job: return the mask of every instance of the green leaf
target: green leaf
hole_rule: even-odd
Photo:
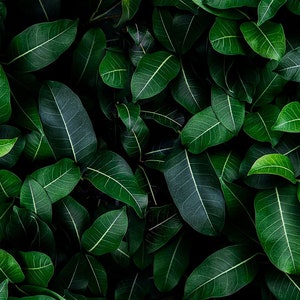
[[[0,139],[0,157],[2,157],[8,154],[12,149],[16,143],[18,139],[18,137],[14,137],[16,138],[8,139]]]
[[[223,227],[225,215],[225,202],[219,187],[219,183],[216,177],[208,159],[205,155],[197,156],[190,154],[184,149],[168,159],[164,173],[168,188],[175,204],[184,220],[194,229],[202,234],[214,236],[219,234]]]
[[[298,82],[300,82],[300,58],[299,60],[300,47],[298,47],[286,53],[280,60],[278,65],[275,69],[274,71],[286,80]]]
[[[118,104],[117,107],[118,115],[128,130],[132,130],[139,119],[140,113],[140,106],[136,104],[130,103],[126,104],[122,103],[123,104]]]
[[[259,1],[260,0],[229,0],[225,1],[219,0],[206,0],[205,3],[210,6],[219,9],[226,9],[236,7],[244,7],[242,6],[256,7]],[[198,1],[193,1],[196,2]]]
[[[202,152],[208,148],[214,146],[224,143],[232,138],[235,135],[229,131],[218,119],[213,111],[212,106],[204,109],[190,118],[182,130],[181,135],[182,144],[187,147],[190,152],[194,154],[198,154]]]
[[[37,181],[47,193],[52,203],[56,202],[66,196],[72,191],[79,181],[81,177],[80,169],[74,162],[74,161],[68,158],[63,158],[55,163],[36,170],[30,175],[33,179]]]
[[[10,280],[7,279],[3,280],[0,284],[0,300],[7,300],[8,298],[8,285],[9,281]]]
[[[199,266],[194,269],[187,279],[184,290],[184,299],[188,300],[205,299],[228,296],[236,292],[251,282],[254,278],[258,270],[258,265],[256,259],[257,254],[254,254],[247,246],[241,245],[235,245],[226,247],[215,252],[206,258]]]
[[[158,290],[162,292],[166,292],[170,291],[175,288],[178,284],[183,275],[187,268],[189,263],[189,243],[181,236],[171,243],[167,245],[156,253],[154,256],[153,269],[154,279],[154,283]]]
[[[243,126],[243,130],[252,138],[258,141],[271,143],[272,146],[275,146],[278,142],[282,134],[273,130],[272,131],[272,127],[275,122],[280,111],[278,107],[274,105],[268,104],[270,105],[265,105],[261,107],[258,111],[246,114],[245,120]]]
[[[25,72],[30,72],[39,70],[47,66],[56,60],[69,48],[74,41],[76,36],[78,21],[76,20],[61,19],[51,22],[39,23],[32,25],[14,37],[9,44],[7,52],[9,56],[9,60],[8,64],[14,66],[18,71]]]
[[[193,66],[186,65],[181,62],[181,68],[180,72],[176,78],[172,81],[171,86],[171,92],[174,99],[190,113],[195,114],[203,109],[209,105],[209,96],[208,89],[204,83],[199,82],[199,79],[191,67]]]
[[[212,108],[216,116],[221,123],[230,131],[235,134],[237,134],[241,128],[243,124],[245,116],[245,104],[236,99],[233,98],[226,94],[223,89],[213,84],[211,92],[211,102]]]
[[[23,272],[19,264],[12,255],[3,249],[0,249],[0,282],[1,282],[6,279],[13,283],[18,283],[23,281],[25,277]]]
[[[83,233],[81,241],[83,248],[87,251],[95,255],[101,255],[112,252],[118,248],[127,230],[128,224],[128,220],[125,207],[118,210],[112,210],[108,212],[103,214],[95,220],[93,224]]]
[[[102,264],[93,256],[89,255],[85,255],[89,268],[89,277],[88,288],[92,293],[94,295],[106,295],[108,286],[108,280],[106,271]]]
[[[148,198],[146,193],[140,188],[134,175],[128,163],[119,155],[111,151],[104,150],[99,152],[94,162],[88,166],[86,171],[83,176],[88,180],[97,188],[104,193],[115,199],[125,203],[133,208],[139,217],[143,217],[148,203]]]
[[[52,217],[52,205],[51,200],[47,194],[45,190],[35,179],[30,176],[27,176],[22,186],[20,194],[20,205],[25,208],[31,211],[37,215],[43,220],[48,223],[51,223]]]
[[[300,15],[300,3],[296,0],[287,0],[286,6],[289,10],[289,11],[293,13],[293,14]]]
[[[9,170],[1,169],[0,172],[0,201],[12,197],[16,197],[19,195],[22,183],[21,179],[15,174]]]
[[[131,82],[131,89],[133,97],[133,101],[135,102],[141,99],[149,98],[158,94],[165,89],[170,81],[176,77],[180,69],[180,65],[176,57],[169,53],[165,51],[160,51],[150,54],[145,54],[141,59],[132,77]]]
[[[96,151],[97,145],[97,139],[91,122],[87,112],[78,96],[68,87],[61,83],[53,81],[47,81],[42,87],[40,91],[39,104],[39,111],[46,135],[53,150],[57,157],[71,157],[77,162],[83,162]]]
[[[293,183],[297,183],[296,182],[294,171],[294,168],[290,159],[286,156],[282,154],[266,154],[255,161],[248,173],[248,176],[255,174],[270,174],[280,176],[288,180]]]
[[[284,106],[280,112],[275,123],[274,124],[272,128],[274,130],[293,133],[299,133],[300,131],[300,103],[296,101],[292,101]]]
[[[130,20],[134,17],[138,10],[141,2],[141,0],[123,0],[121,1],[122,7],[122,14],[117,26],[119,26],[126,22]]]
[[[288,1],[286,0],[262,0],[259,2],[258,9],[258,20],[257,25],[260,26],[265,22],[270,19],[274,17],[277,13],[280,8],[281,7]]]
[[[0,122],[1,124],[6,122],[10,119],[12,112],[10,98],[10,87],[6,74],[1,65],[0,66],[0,114]]]
[[[267,21],[260,26],[259,26],[253,22],[246,22],[241,24],[240,28],[245,39],[254,52],[265,58],[280,60],[285,53],[286,47],[286,42],[284,30],[282,25],[271,21]]]
[[[91,28],[85,33],[73,53],[72,62],[72,73],[73,79],[76,84],[82,84],[85,86],[90,86],[95,87],[97,82],[97,78],[99,75],[99,65],[105,53],[106,42],[106,38],[104,32],[99,28]]]
[[[126,87],[129,81],[129,77],[130,65],[128,60],[126,56],[122,53],[112,50],[107,50],[105,55],[100,64],[99,69],[100,75],[104,83],[111,87],[115,88],[122,89]]]
[[[25,275],[25,280],[27,284],[31,284],[46,287],[48,286],[48,284],[54,273],[54,266],[51,258],[47,255],[41,252],[36,251],[32,251],[26,252],[22,251],[18,253],[20,254],[21,259],[20,263]]]
[[[53,209],[54,223],[57,224],[60,228],[64,228],[64,230],[67,234],[69,238],[71,238],[79,247],[81,244],[81,237],[83,233],[90,225],[90,217],[88,212],[86,208],[73,198],[71,196],[67,196],[54,204]],[[74,248],[76,246],[73,244]]]
[[[296,190],[295,186],[290,185],[290,186],[281,187],[259,192],[255,198],[255,216],[257,233],[261,244],[270,261],[281,271],[290,274],[299,274],[300,258],[299,248],[300,242],[299,237],[297,233],[300,227],[300,213],[299,202],[297,198]]]
[[[246,54],[245,50],[245,46],[243,45],[244,39],[240,31],[239,24],[237,21],[217,17],[213,25],[210,29],[209,34],[209,40],[214,50],[222,54],[229,55],[244,55]]]

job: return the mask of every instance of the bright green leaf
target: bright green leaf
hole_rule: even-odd
[[[0,157],[2,157],[8,154],[12,149],[16,143],[18,139],[18,137],[14,137],[16,138],[8,139],[0,139]]]

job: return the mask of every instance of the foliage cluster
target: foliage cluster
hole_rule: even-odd
[[[205,299],[221,297],[240,299],[246,295],[258,299],[300,299],[300,138],[300,39],[299,35],[300,5],[298,0],[81,0],[0,0],[0,299],[66,300],[73,299]]]

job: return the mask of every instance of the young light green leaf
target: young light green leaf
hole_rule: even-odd
[[[148,203],[148,196],[139,186],[135,177],[128,163],[119,155],[111,151],[104,150],[99,152],[96,158],[86,169],[84,176],[89,181],[97,188],[104,193],[115,199],[125,203],[134,209],[138,216],[143,217]]]
[[[256,259],[257,254],[253,253],[247,246],[241,245],[235,245],[226,247],[215,252],[206,258],[187,278],[184,290],[184,300],[208,299],[218,297],[223,297],[228,296],[236,292],[251,282],[252,282],[256,275],[258,270],[258,263]]]
[[[158,94],[165,89],[170,81],[176,77],[179,72],[180,68],[180,64],[175,56],[165,51],[160,51],[149,54],[145,54],[139,63],[132,77],[131,82],[131,89],[133,97],[133,101],[135,102],[141,99],[149,98]]]
[[[166,167],[164,174],[169,190],[174,202],[178,209],[183,219],[194,229],[202,234],[214,236],[219,234],[223,227],[225,215],[225,202],[219,187],[219,183],[207,157],[203,155],[197,156],[189,154],[185,149],[170,157],[166,163]]]
[[[76,48],[73,53],[72,64],[72,75],[76,84],[82,84],[86,86],[96,87],[97,78],[99,75],[99,65],[105,53],[106,42],[106,38],[104,32],[99,28],[91,28],[84,34],[81,40]]]
[[[22,282],[25,278],[24,274],[19,264],[14,257],[9,253],[3,249],[0,249],[0,282],[7,279],[11,282],[13,283],[17,283]]]
[[[235,134],[237,134],[241,128],[243,124],[245,116],[245,106],[244,102],[240,102],[240,101],[231,97],[221,88],[216,85],[213,85],[211,91],[211,105],[214,112],[219,121],[230,131]]]
[[[209,40],[214,50],[222,54],[229,55],[246,55],[244,44],[243,46],[244,39],[240,31],[239,24],[237,21],[217,17],[213,25],[210,29],[209,34]]]
[[[9,56],[9,60],[8,64],[14,66],[18,71],[25,72],[29,72],[36,71],[45,67],[52,63],[68,49],[74,41],[76,36],[78,21],[76,20],[61,19],[51,22],[39,23],[32,25],[13,38],[9,44],[7,52]]]
[[[297,101],[292,101],[284,106],[280,112],[277,119],[272,128],[274,130],[293,133],[299,133],[300,131],[300,103]]]
[[[198,154],[202,152],[208,148],[225,142],[231,139],[235,135],[227,129],[217,118],[211,106],[204,109],[190,118],[182,130],[181,135],[182,145],[186,146],[189,151],[194,154]]]
[[[288,180],[293,183],[296,183],[294,168],[292,164],[290,159],[286,156],[282,154],[266,154],[256,160],[252,166],[248,173],[248,176],[255,174],[270,174],[280,176]]]
[[[118,22],[117,26],[119,26],[130,20],[134,17],[138,10],[141,2],[141,0],[123,0],[121,1],[122,7],[122,13],[121,17]]]
[[[19,195],[22,183],[21,179],[15,174],[9,170],[1,169],[0,172],[0,200],[2,200],[7,199],[11,197],[15,197]]]
[[[101,255],[112,252],[118,248],[127,230],[128,224],[128,220],[125,207],[118,210],[112,210],[103,214],[95,220],[93,224],[83,233],[81,241],[82,247],[87,251],[95,255]]]
[[[129,77],[130,65],[128,60],[126,56],[122,53],[112,50],[107,50],[105,55],[100,64],[99,68],[99,72],[102,79],[104,83],[111,87],[121,89],[125,88],[129,82]]]
[[[18,137],[14,137],[16,138],[8,139],[0,139],[0,157],[2,157],[8,154],[12,149],[16,143],[18,139]]]
[[[189,243],[181,236],[177,238],[171,243],[167,245],[156,253],[154,257],[153,267],[154,283],[158,290],[162,292],[166,292],[170,291],[176,287],[182,277],[188,266],[189,262]]]
[[[270,261],[281,271],[290,274],[299,274],[300,258],[300,254],[298,250],[300,245],[299,235],[297,233],[300,227],[300,210],[296,192],[296,187],[292,185],[276,188],[258,192],[255,198],[255,216],[257,233],[261,244]]]
[[[27,251],[29,252],[20,251],[19,254],[21,259],[20,261],[23,272],[24,270],[26,284],[39,285],[37,286],[47,287],[49,282],[52,277],[54,273],[54,266],[52,261],[50,257],[42,252],[34,251]]]
[[[10,119],[12,111],[10,99],[10,87],[6,74],[1,65],[0,66],[0,122],[1,124],[6,122]]]
[[[240,28],[245,39],[254,52],[265,58],[273,59],[278,61],[282,58],[285,53],[286,47],[286,40],[284,30],[281,24],[269,21],[267,21],[260,26],[253,22],[245,22],[241,24]]]
[[[79,181],[81,177],[80,169],[74,162],[74,161],[68,158],[63,158],[55,163],[36,170],[29,176],[35,180],[36,180],[47,193],[52,203],[56,202],[66,196],[72,191]]]
[[[20,193],[20,205],[25,208],[31,211],[37,215],[43,220],[48,223],[51,223],[52,219],[52,205],[51,200],[47,194],[45,190],[35,179],[30,176],[27,176],[22,186]]]
[[[226,9],[230,8],[247,6],[252,7],[256,7],[259,1],[260,0],[229,0],[225,1],[221,0],[206,0],[205,3],[210,6],[219,9]],[[195,2],[198,2],[196,1],[192,0]]]
[[[258,18],[257,25],[260,26],[266,21],[274,17],[277,13],[280,8],[281,7],[288,1],[286,0],[260,0],[258,7]]]
[[[45,133],[52,148],[57,157],[68,157],[72,158],[77,162],[83,162],[95,152],[97,147],[97,139],[90,119],[87,112],[78,96],[67,86],[62,83],[54,81],[47,81],[40,90],[39,103],[39,112],[44,127]]]
[[[258,111],[254,112],[250,112],[246,115],[245,120],[243,126],[243,130],[252,138],[258,141],[271,143],[272,146],[274,146],[278,143],[282,133],[272,130],[272,127],[277,118],[280,111],[278,107],[274,105],[268,104],[270,105],[265,105],[261,107]]]

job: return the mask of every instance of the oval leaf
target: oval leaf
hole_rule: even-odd
[[[248,177],[249,175],[258,174],[270,174],[280,176],[292,182],[292,183],[296,183],[295,175],[294,172],[294,168],[290,159],[286,156],[282,154],[278,154],[274,153],[276,154],[268,154],[264,155],[256,160],[252,166],[248,173]]]
[[[74,41],[76,36],[78,21],[60,19],[56,21],[50,22],[38,23],[31,26],[26,29],[13,38],[8,47],[9,60],[8,64],[13,65],[18,70],[22,72],[32,72],[44,68],[53,62],[64,52],[69,48]]]
[[[10,97],[10,88],[8,80],[6,74],[1,65],[0,66],[0,123],[4,123],[6,122],[10,119],[12,110],[11,108]]]
[[[285,53],[286,47],[286,41],[283,26],[280,24],[268,21],[260,26],[253,22],[246,22],[241,24],[240,28],[246,41],[253,50],[255,52],[261,56],[267,58],[276,60],[280,60]]]
[[[280,8],[282,6],[288,1],[286,0],[261,0],[258,6],[258,20],[257,25],[259,26],[263,24],[266,21],[274,17]]]
[[[21,179],[16,175],[10,171],[8,170],[4,169],[0,170],[0,200],[3,200],[11,197],[15,197],[19,195],[22,183]]]
[[[97,145],[97,139],[92,124],[88,115],[78,96],[68,87],[61,83],[53,81],[47,81],[42,87],[40,91],[39,102],[39,111],[42,122],[44,126],[45,133],[54,152],[59,157],[71,157],[77,162],[83,162],[96,151]]]
[[[18,139],[18,137],[14,137],[16,138],[8,139],[0,139],[0,157],[2,157],[8,154],[12,149],[16,143]]]
[[[118,210],[113,210],[103,214],[95,220],[91,227],[90,227],[83,233],[81,241],[82,247],[89,252],[95,255],[101,255],[112,252],[118,248],[127,230],[128,224],[128,220],[125,207]]]
[[[175,56],[165,51],[159,51],[154,53],[149,54],[145,54],[141,59],[132,77],[131,82],[131,89],[133,97],[133,101],[135,102],[141,99],[149,98],[158,94],[167,87],[168,83],[178,75],[180,68],[180,64]]]
[[[257,256],[251,252],[247,246],[239,245],[234,246],[229,246],[219,250],[209,256],[191,273],[187,279],[185,286],[183,299],[188,300],[205,299],[228,296],[236,292],[253,280],[258,270],[258,265],[255,257]]]
[[[287,186],[264,191],[257,193],[255,200],[255,209],[256,229],[261,244],[270,261],[281,271],[290,274],[300,274],[300,255],[299,251],[300,241],[298,233],[300,228],[300,212],[299,203],[295,186]]]

